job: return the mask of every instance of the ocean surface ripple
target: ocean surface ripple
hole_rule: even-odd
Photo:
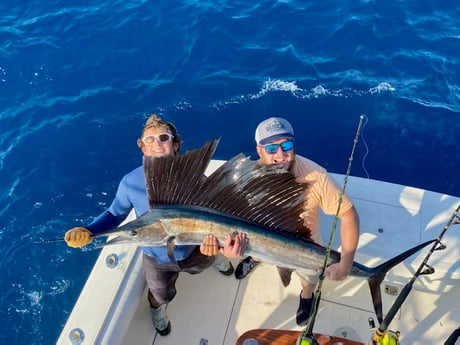
[[[155,112],[176,123],[184,139],[184,150],[199,147],[205,140],[222,137],[215,158],[227,159],[241,152],[255,157],[253,131],[258,122],[269,115],[288,117],[295,126],[297,150],[336,173],[345,172],[359,116],[365,113],[368,119],[352,170],[353,175],[403,184],[456,196],[460,196],[458,139],[460,132],[459,5],[454,1],[434,2],[331,1],[307,2],[295,0],[250,2],[244,1],[148,0],[19,2],[6,0],[0,4],[0,178],[1,182],[0,227],[2,290],[0,314],[5,322],[1,325],[0,342],[11,344],[54,344],[99,253],[73,250],[62,244],[36,244],[40,238],[60,238],[69,227],[86,224],[110,204],[121,176],[142,162],[135,142],[148,114]]]

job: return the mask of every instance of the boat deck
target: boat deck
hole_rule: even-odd
[[[172,332],[164,337],[157,335],[152,326],[142,271],[140,249],[128,246],[111,246],[103,249],[85,286],[58,340],[57,344],[71,344],[69,339],[82,340],[80,344],[171,345],[235,345],[242,334],[253,329],[303,330],[294,323],[301,284],[295,274],[288,288],[283,287],[275,267],[263,263],[247,278],[240,281],[231,276],[223,276],[213,267],[198,275],[181,274],[177,283],[177,296],[166,308],[172,324]],[[460,198],[382,182],[350,177],[347,192],[354,200],[361,219],[361,233],[356,261],[369,266],[375,266],[422,242],[437,238],[459,202]],[[433,254],[428,263],[436,269],[435,274],[419,276],[410,294],[390,325],[389,329],[401,332],[401,345],[442,344],[460,324],[460,244],[459,225],[452,225],[443,240],[448,249]],[[377,325],[367,282],[360,278],[350,277],[341,282],[325,281],[314,332],[350,339],[359,342],[367,343],[372,333],[367,320],[374,318]],[[430,245],[392,269],[382,284],[383,310],[387,312],[404,286],[417,270],[431,247]],[[332,224],[332,217],[322,217],[323,238],[327,241]],[[333,248],[339,249],[340,240],[338,231]],[[340,184],[342,176],[334,175]],[[114,260],[118,265],[110,265]]]

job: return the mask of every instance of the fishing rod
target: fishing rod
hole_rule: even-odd
[[[409,282],[404,287],[380,325],[375,331],[372,337],[370,344],[375,345],[382,344],[382,341],[386,338],[392,338],[394,344],[398,344],[399,335],[396,331],[396,338],[392,332],[388,333],[387,329],[389,325],[409,294],[417,277],[421,275],[434,273],[434,268],[428,265],[427,263],[433,252],[437,250],[443,250],[447,247],[441,243],[442,238],[452,224],[460,224],[460,220],[458,216],[458,213],[460,209],[460,203],[454,211],[438,237],[435,241],[433,245],[421,264]]]
[[[444,345],[455,345],[456,341],[460,338],[460,327],[457,328],[457,329],[452,332],[452,333],[444,343]]]
[[[316,345],[318,344],[313,335],[313,328],[321,298],[321,290],[332,247],[333,240],[339,217],[342,202],[344,197],[349,175],[350,175],[355,149],[357,145],[359,136],[361,132],[362,125],[365,115],[361,115],[354,139],[351,153],[350,155],[348,164],[341,193],[339,197],[337,210],[333,222],[328,244],[326,248],[325,256],[323,266],[319,278],[318,286],[313,295],[312,307],[306,327],[304,331],[297,340],[297,345]]]

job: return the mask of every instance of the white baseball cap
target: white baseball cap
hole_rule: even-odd
[[[264,145],[272,141],[276,140],[280,138],[294,138],[294,131],[292,126],[286,119],[278,117],[271,117],[261,122],[260,122],[256,129],[255,134],[255,141],[260,145]]]

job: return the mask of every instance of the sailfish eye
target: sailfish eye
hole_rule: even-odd
[[[136,237],[138,235],[137,231],[133,230],[131,232],[131,236],[134,237]]]

